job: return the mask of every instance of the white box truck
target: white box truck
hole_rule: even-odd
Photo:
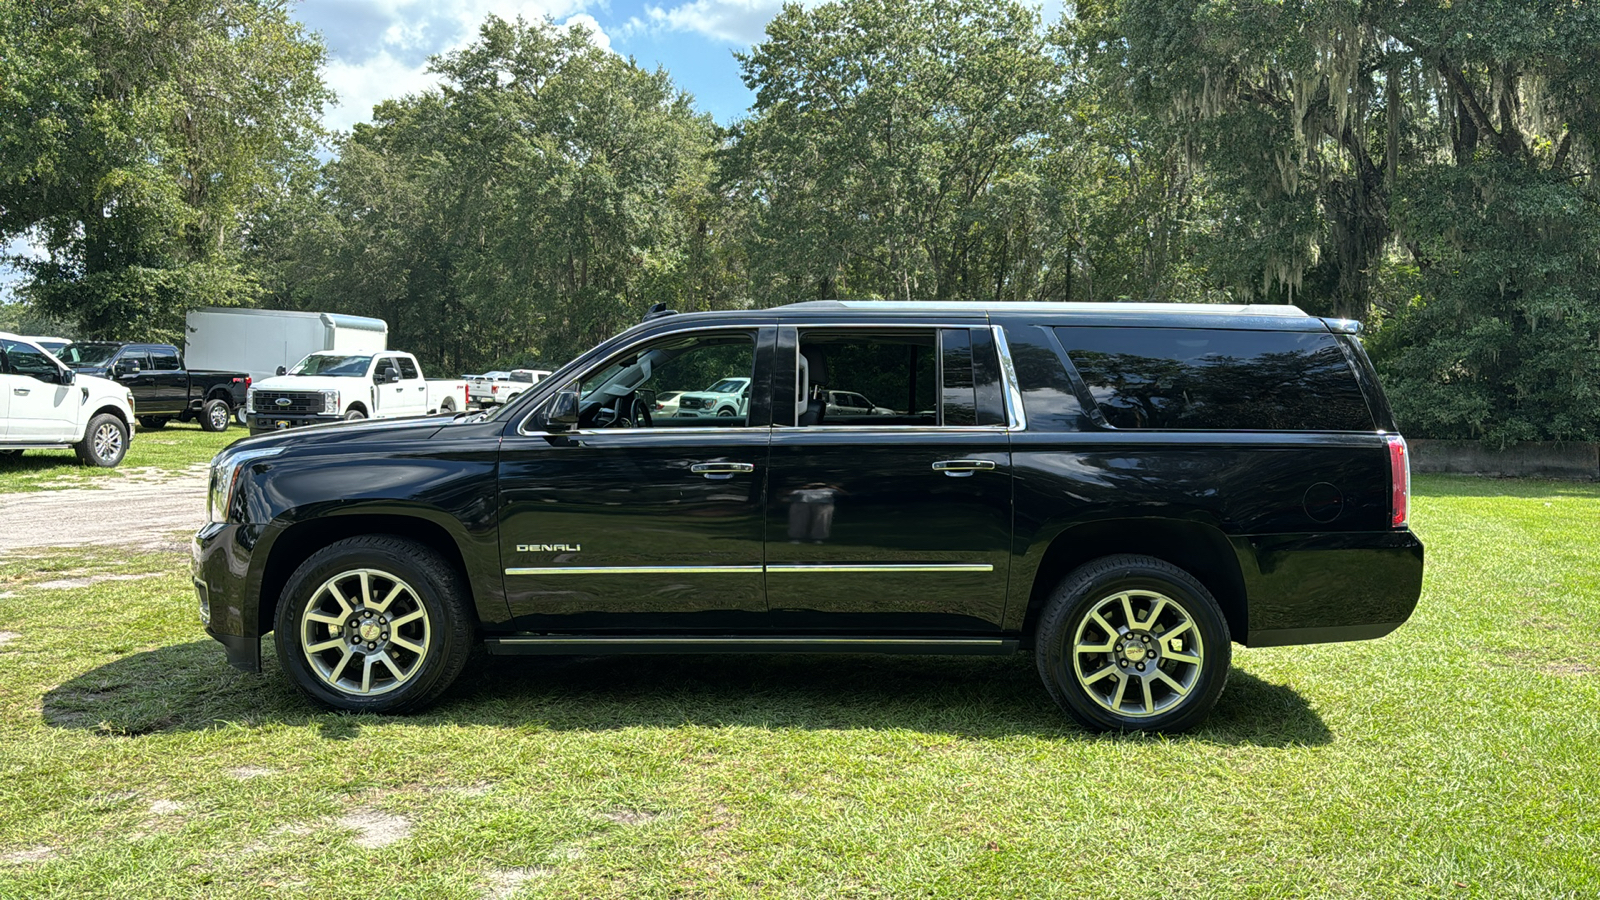
[[[187,313],[185,358],[192,368],[246,371],[256,383],[275,375],[279,367],[290,368],[313,352],[373,353],[387,350],[388,325],[383,319],[329,313],[230,308],[203,308]]]

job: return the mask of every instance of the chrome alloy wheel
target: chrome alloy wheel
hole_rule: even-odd
[[[1080,622],[1072,639],[1072,668],[1081,689],[1101,707],[1119,716],[1141,718],[1162,714],[1182,702],[1190,695],[1200,678],[1205,650],[1200,634],[1189,612],[1178,601],[1155,591],[1133,590],[1113,594],[1098,602]]]
[[[395,690],[417,674],[431,649],[431,628],[427,611],[415,590],[400,578],[381,570],[364,568],[346,571],[329,578],[312,595],[301,615],[301,645],[312,670],[323,683],[342,694],[354,696],[376,696]]]
[[[93,452],[99,460],[113,460],[121,453],[123,446],[123,438],[121,430],[114,424],[106,421],[95,430],[92,441]]]
[[[229,422],[231,415],[226,405],[213,405],[210,411],[209,416],[213,430],[218,431],[225,430]]]

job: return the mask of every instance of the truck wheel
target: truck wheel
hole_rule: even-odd
[[[120,419],[109,413],[101,413],[90,420],[83,440],[76,443],[74,448],[81,464],[98,467],[114,467],[120,463],[126,454],[128,443],[128,428]]]
[[[203,407],[200,423],[203,430],[209,432],[223,432],[228,429],[232,416],[232,412],[227,402],[221,399],[213,399],[206,402]]]
[[[1038,624],[1035,650],[1037,666],[1045,686],[1057,703],[1084,727],[1099,731],[1181,732],[1200,724],[1213,708],[1224,687],[1231,660],[1231,644],[1226,620],[1211,593],[1187,571],[1149,556],[1115,555],[1091,561],[1067,575],[1052,593]]]
[[[350,409],[343,417],[344,420],[349,421],[363,420],[367,418],[366,414],[361,409]]]
[[[738,414],[735,409],[730,407],[725,407],[718,410],[716,414],[719,417],[734,417]]]
[[[15,450],[0,450],[0,461],[13,461],[21,458],[24,452],[20,448]]]
[[[140,428],[146,430],[158,430],[164,428],[168,421],[168,417],[148,416],[141,416],[137,419]]]
[[[455,410],[453,399],[447,397],[442,400],[440,408],[440,412],[452,414],[456,411]]]
[[[473,618],[466,604],[467,591],[461,575],[428,546],[391,536],[361,536],[338,541],[313,554],[292,574],[279,599],[275,620],[277,656],[283,668],[306,695],[324,706],[350,711],[398,713],[420,710],[435,701],[461,673],[472,647]]]

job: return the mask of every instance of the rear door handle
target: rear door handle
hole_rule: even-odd
[[[744,474],[753,472],[755,466],[749,463],[729,462],[710,462],[706,463],[696,463],[691,466],[691,473],[701,474],[709,480],[728,480],[735,474]]]
[[[974,459],[957,459],[932,462],[932,469],[952,477],[969,477],[974,471],[990,471],[996,469],[996,464],[992,460]]]

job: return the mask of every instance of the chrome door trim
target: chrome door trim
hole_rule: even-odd
[[[992,572],[994,567],[990,564],[944,563],[910,563],[906,564],[770,564],[765,567],[768,573],[818,572],[825,573],[879,573],[902,572],[943,573],[968,572]]]
[[[1026,415],[1015,367],[1003,326],[995,324],[990,326],[993,333],[996,348],[1000,361],[1006,401],[1009,429],[1018,431],[1027,430]]]
[[[730,565],[726,566],[579,566],[557,567],[517,567],[505,569],[505,575],[560,575],[583,574],[706,574],[729,573],[760,573],[764,568],[760,565]]]

